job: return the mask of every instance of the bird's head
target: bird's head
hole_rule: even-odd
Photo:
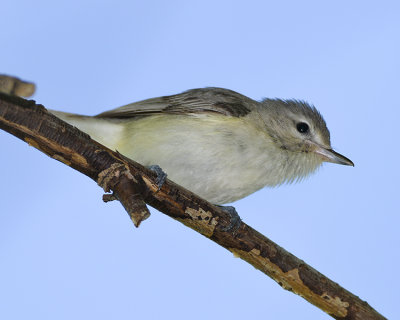
[[[354,166],[353,162],[349,159],[333,150],[330,141],[330,133],[323,118],[316,108],[302,101],[294,100],[266,99],[262,101],[263,108],[260,111],[260,115],[266,127],[268,133],[280,149],[293,153],[309,154],[316,162],[330,162],[345,165],[349,165]]]

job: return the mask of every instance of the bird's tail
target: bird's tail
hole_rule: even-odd
[[[98,118],[90,116],[81,115],[52,110],[48,110],[53,114],[59,118],[83,131],[91,136],[91,138],[108,147],[113,150],[117,149],[120,138],[124,128],[121,121],[114,121],[111,119]]]

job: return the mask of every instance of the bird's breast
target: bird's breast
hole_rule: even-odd
[[[191,117],[173,116],[152,116],[130,122],[121,136],[118,145],[114,147],[122,153],[144,165],[159,165],[168,175],[170,179],[215,204],[221,204],[235,201],[248,195],[266,186],[274,186],[287,181],[293,181],[296,177],[305,175],[302,157],[296,158],[287,151],[278,148],[265,132],[259,130],[242,118],[219,116],[196,115]]]

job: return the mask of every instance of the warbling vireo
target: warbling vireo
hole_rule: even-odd
[[[295,100],[267,99],[258,102],[233,91],[220,88],[192,89],[180,94],[155,98],[137,102],[94,116],[87,116],[51,111],[57,116],[87,133],[94,139],[103,144],[146,166],[157,164],[167,173],[170,179],[215,204],[223,204],[240,199],[266,186],[276,186],[286,182],[292,182],[300,180],[314,171],[324,162],[330,162],[346,165],[354,165],[351,160],[332,150],[330,142],[330,134],[323,118],[316,108],[303,101]]]

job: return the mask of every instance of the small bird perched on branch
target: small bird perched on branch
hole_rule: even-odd
[[[220,88],[192,89],[180,94],[155,98],[137,102],[93,116],[85,116],[55,111],[51,111],[57,116],[87,133],[94,139],[103,144],[146,166],[158,164],[172,180],[216,205],[238,200],[266,186],[276,186],[286,182],[292,182],[300,180],[316,170],[324,162],[329,162],[354,166],[353,162],[331,148],[329,131],[323,118],[316,108],[302,101],[296,100],[266,99],[258,102],[236,92]]]

